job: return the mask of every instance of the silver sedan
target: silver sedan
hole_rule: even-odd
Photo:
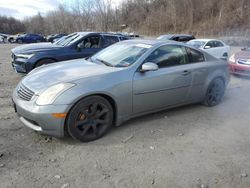
[[[185,44],[171,41],[147,40],[130,40],[115,44],[103,50],[87,60],[80,59],[43,66],[32,71],[20,82],[13,93],[13,100],[15,109],[21,120],[28,127],[43,134],[58,137],[62,137],[67,133],[76,139],[85,142],[94,140],[103,136],[113,125],[117,126],[129,119],[146,114],[162,110],[192,103],[202,103],[208,106],[213,106],[218,104],[222,99],[227,85],[229,81],[229,74],[227,62],[215,58],[208,54]]]

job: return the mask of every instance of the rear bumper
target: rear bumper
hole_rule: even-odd
[[[244,65],[242,65],[230,63],[229,65],[230,69],[230,71],[233,75],[234,74],[245,76],[250,76],[250,66]]]

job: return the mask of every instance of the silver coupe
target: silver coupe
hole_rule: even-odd
[[[67,132],[74,138],[83,142],[91,141],[102,137],[113,125],[117,126],[125,121],[135,117],[169,108],[175,107],[192,103],[202,103],[208,106],[214,106],[221,102],[227,85],[229,81],[229,72],[227,63],[212,56],[207,53],[185,44],[172,41],[148,40],[128,40],[113,45],[101,51],[87,60],[81,59],[56,63],[57,64],[46,65],[35,69],[22,79],[14,91],[13,96],[14,107],[22,122],[30,128],[43,134],[58,137],[63,137]]]

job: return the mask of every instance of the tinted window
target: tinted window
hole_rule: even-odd
[[[193,37],[189,36],[180,36],[178,40],[178,41],[183,42],[187,42],[193,39]]]
[[[121,36],[119,37],[121,41],[125,40],[129,40],[131,38]]]
[[[188,58],[185,47],[174,45],[168,45],[160,47],[149,55],[145,61],[146,62],[152,62],[158,64],[159,68],[163,68],[164,67],[180,65],[187,64],[188,62]]]
[[[202,53],[196,50],[189,48],[187,48],[188,58],[190,63],[202,62],[206,60],[205,59]]]
[[[119,41],[118,37],[116,36],[104,36],[104,42],[103,47],[106,47],[115,43]]]
[[[222,43],[219,41],[214,41],[214,47],[220,47],[224,46],[223,43]]]
[[[79,47],[82,48],[100,48],[100,37],[98,36],[89,36],[91,37],[86,37],[83,41],[78,44]]]
[[[208,46],[210,46],[212,49],[214,46],[214,45],[213,41],[209,41],[209,43],[208,41],[205,47]]]

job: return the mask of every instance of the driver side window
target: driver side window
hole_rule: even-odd
[[[86,37],[83,41],[78,44],[78,47],[81,48],[100,48],[100,37],[98,36],[89,36],[91,37]]]
[[[145,62],[151,62],[155,63],[161,68],[179,65],[187,64],[188,62],[188,58],[187,53],[185,47],[180,46],[176,45],[168,45],[160,47],[153,52],[146,58]]]
[[[207,47],[213,48],[214,46],[213,41],[208,41],[210,42],[206,42],[208,43],[204,46]]]

